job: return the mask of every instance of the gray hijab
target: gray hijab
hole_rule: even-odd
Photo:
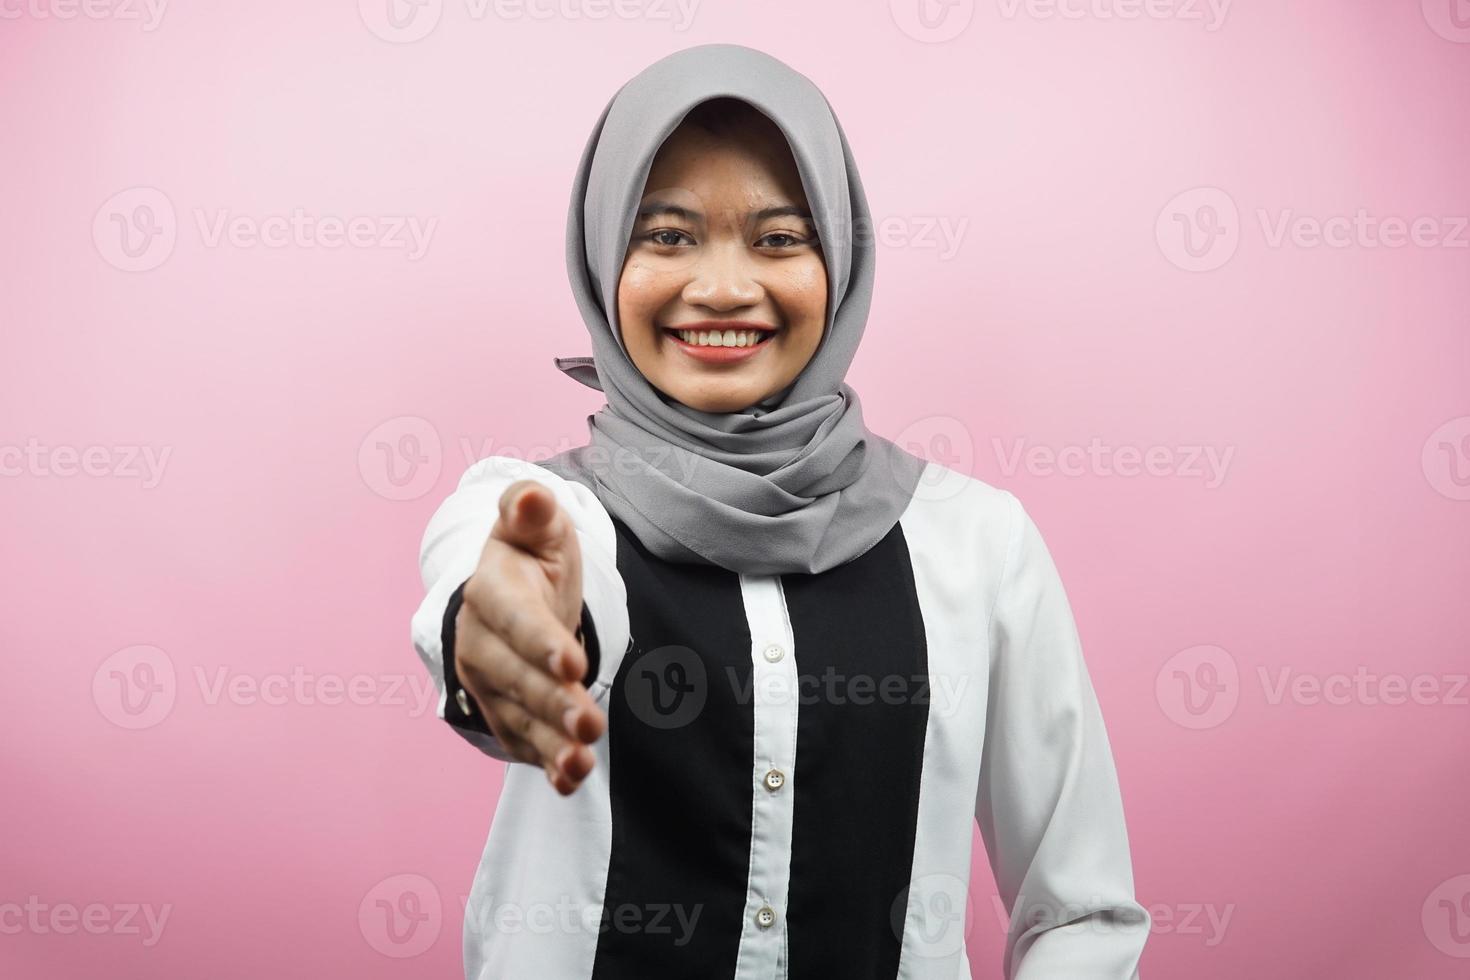
[[[553,472],[586,485],[652,554],[669,561],[708,564],[750,574],[817,573],[862,555],[890,531],[911,499],[926,461],[865,429],[856,392],[843,380],[861,339],[870,307],[875,257],[867,202],[848,143],[826,97],[809,79],[764,52],[734,44],[703,44],[672,53],[646,68],[618,89],[598,120],[577,169],[568,219],[566,257],[572,289],[591,336],[594,357],[556,358],[555,365],[573,379],[604,392],[608,403],[588,419],[592,442],[541,462]],[[636,214],[656,152],[693,107],[715,97],[741,98],[771,118],[784,133],[793,154],[821,244],[828,277],[827,317],[821,342],[809,363],[788,387],[739,412],[706,413],[666,397],[646,380],[625,351],[617,321],[618,285]]]

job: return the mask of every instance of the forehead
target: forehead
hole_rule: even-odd
[[[743,127],[717,136],[684,123],[663,143],[650,168],[641,203],[643,209],[654,203],[670,204],[691,213],[709,209],[752,211],[785,206],[799,209],[794,213],[803,213],[808,204],[795,160],[783,135],[771,122],[768,126]]]

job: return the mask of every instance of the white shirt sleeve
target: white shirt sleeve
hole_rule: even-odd
[[[1036,526],[1014,495],[1010,495],[1012,519],[1006,558],[991,623],[988,714],[975,812],[1001,897],[1010,915],[1004,962],[1005,980],[1138,980],[1138,963],[1151,926],[1148,911],[1135,901],[1130,851],[1115,766],[1105,726],[1082,654],[1078,633],[1060,577]]]
[[[510,457],[492,456],[478,461],[463,474],[457,488],[439,507],[429,521],[420,546],[420,569],[426,595],[410,621],[413,646],[439,690],[437,716],[445,720],[447,703],[441,632],[447,604],[454,591],[472,575],[499,514],[499,501],[506,488],[520,479],[533,479],[550,488],[576,528],[582,563],[583,597],[596,629],[600,650],[598,677],[586,679],[595,699],[605,690],[617,658],[630,637],[625,587],[616,565],[616,536],[610,517],[592,491],[539,465]],[[486,754],[507,762],[516,760],[495,736],[455,726],[455,730]]]

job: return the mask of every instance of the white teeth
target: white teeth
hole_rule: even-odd
[[[677,335],[687,343],[700,346],[746,347],[758,344],[763,334],[759,331],[744,331],[726,330],[722,333],[718,331],[699,331],[679,330]]]

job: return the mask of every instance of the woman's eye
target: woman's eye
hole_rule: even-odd
[[[681,245],[680,238],[688,238],[687,233],[674,229],[657,229],[647,235],[648,240],[656,245],[670,247]]]
[[[782,248],[789,248],[806,243],[805,239],[790,233],[780,232],[775,232],[762,237],[757,244],[763,244],[767,247]]]

